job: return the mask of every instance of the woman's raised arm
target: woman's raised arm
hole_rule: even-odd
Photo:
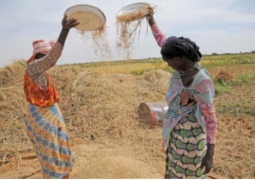
[[[150,13],[146,16],[149,24],[150,26],[155,39],[159,46],[162,48],[165,43],[167,38],[166,37],[159,28],[155,21],[154,17],[153,16],[153,10],[151,9]]]
[[[67,20],[67,17],[65,16],[62,21],[62,29],[60,34],[58,40],[50,52],[45,56],[39,59],[28,64],[28,68],[29,76],[33,79],[40,76],[43,73],[55,65],[57,61],[60,57],[62,52],[65,41],[68,35],[70,29],[78,25],[79,23],[74,19]]]

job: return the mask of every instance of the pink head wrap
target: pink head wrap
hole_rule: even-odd
[[[33,41],[33,48],[34,48],[32,57],[27,61],[27,64],[29,64],[29,63],[34,61],[37,53],[46,54],[48,54],[51,50],[55,44],[57,42],[54,40],[50,41],[42,40],[43,39],[39,40]]]
[[[33,41],[33,49],[34,47],[33,53],[34,55],[38,53],[44,54],[48,54],[51,50],[54,45],[55,45],[56,41],[52,40],[53,41],[37,40],[35,41]]]

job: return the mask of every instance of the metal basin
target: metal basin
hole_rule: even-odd
[[[168,108],[168,106],[166,102],[147,102],[145,103],[141,103],[139,106],[139,114],[141,118],[145,120],[145,122],[153,126],[162,125],[164,118],[166,112]]]

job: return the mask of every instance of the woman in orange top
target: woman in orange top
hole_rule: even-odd
[[[49,69],[54,66],[61,55],[65,41],[70,29],[80,24],[74,19],[67,20],[66,15],[62,21],[62,29],[57,42],[53,41],[48,42],[44,40],[38,40],[33,42],[34,51],[32,57],[27,62],[27,69],[24,78],[24,90],[26,98],[29,103],[29,107],[25,121],[28,136],[33,144],[36,153],[41,165],[44,178],[68,178],[73,166],[73,162],[74,160],[70,148],[69,139],[64,120],[58,105],[59,97],[50,77],[46,72]]]

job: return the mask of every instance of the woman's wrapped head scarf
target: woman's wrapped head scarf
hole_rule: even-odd
[[[41,53],[41,54],[45,54],[45,55],[49,53],[55,44],[57,42],[54,40],[48,41],[41,39],[39,40],[37,40],[33,41],[33,54],[31,58],[29,59],[27,63],[29,64],[29,63],[34,61],[36,57],[36,54]]]
[[[162,53],[163,58],[170,58],[179,57],[183,55],[185,55],[191,60],[195,62],[198,62],[201,58],[202,56],[199,50],[199,48],[196,44],[196,43],[187,38],[181,37],[178,38],[173,36],[167,39],[164,45],[161,50],[161,55]]]
[[[33,41],[33,54],[42,53],[40,54],[45,54],[45,55],[49,53],[54,45],[55,45],[56,41],[52,40],[53,41],[39,40],[35,40],[37,41]]]

